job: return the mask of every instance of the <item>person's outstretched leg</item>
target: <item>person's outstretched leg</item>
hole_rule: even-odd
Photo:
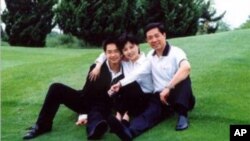
[[[57,112],[60,105],[60,104],[64,104],[71,109],[76,112],[81,112],[82,110],[81,106],[82,100],[80,96],[81,95],[79,91],[73,89],[65,85],[59,83],[55,83],[50,86],[50,87],[48,91],[42,107],[35,125],[32,127],[30,129],[27,133],[23,138],[24,139],[29,139],[37,137],[37,136],[45,133],[51,131],[53,122],[53,120]]]
[[[138,116],[133,119],[130,123],[130,124],[129,128],[132,133],[133,136],[137,136],[139,135],[148,129],[152,128],[155,125],[161,121],[162,116],[162,112],[161,103],[158,95],[151,95],[149,99],[149,101],[148,105],[142,113]]]
[[[142,113],[137,116],[132,120],[128,126],[118,120],[114,117],[110,117],[108,121],[111,129],[121,140],[125,141],[129,141],[133,139],[135,137],[139,135],[148,129],[152,128],[155,125],[161,120],[162,116],[161,102],[160,101],[159,96],[155,95],[151,95],[149,101],[148,105]]]

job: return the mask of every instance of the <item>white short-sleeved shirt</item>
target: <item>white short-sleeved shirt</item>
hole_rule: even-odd
[[[147,56],[150,61],[152,73],[153,80],[154,86],[154,92],[161,92],[164,88],[167,84],[168,85],[179,68],[180,66],[181,61],[186,60],[187,60],[186,54],[185,54],[183,50],[177,47],[167,45],[164,50],[162,56],[157,56],[154,50],[151,50],[148,54]]]
[[[177,47],[171,46],[167,44],[163,52],[162,56],[158,57],[156,54],[155,50],[152,50],[148,53],[147,58],[148,61],[145,61],[142,66],[138,69],[132,74],[127,77],[127,75],[124,79],[120,80],[122,86],[124,86],[132,82],[144,74],[149,74],[151,73],[153,81],[154,92],[161,92],[164,88],[165,86],[169,84],[173,77],[176,73],[179,68],[181,61],[186,60],[187,60],[186,53],[185,55],[184,51]]]

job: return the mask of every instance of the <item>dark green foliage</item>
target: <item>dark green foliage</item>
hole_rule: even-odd
[[[56,9],[56,20],[60,28],[66,34],[71,34],[92,44],[100,45],[102,41],[106,38],[110,36],[116,36],[126,31],[137,31],[137,20],[140,20],[137,18],[137,14],[136,7],[136,1],[132,0],[62,0]]]
[[[168,38],[195,35],[197,32],[199,25],[199,19],[205,17],[211,21],[221,19],[223,15],[213,18],[215,12],[210,12],[209,9],[210,5],[202,0],[153,0],[155,1],[147,0],[62,0],[55,6],[56,0],[49,1],[45,0],[24,0],[14,1],[6,0],[8,10],[4,11],[2,18],[6,24],[6,32],[9,38],[9,42],[11,45],[34,46],[44,46],[45,44],[46,35],[50,32],[54,25],[53,18],[55,13],[55,22],[64,33],[82,40],[86,43],[89,43],[95,45],[100,45],[104,39],[110,36],[117,36],[124,32],[131,32],[137,36],[140,41],[143,41],[144,37],[143,32],[143,27],[150,22],[161,22],[165,25]],[[213,32],[214,29],[207,28],[205,32]]]
[[[153,22],[161,22],[165,25],[167,33],[168,38],[192,35],[196,34],[196,33],[198,29],[198,19],[200,18],[202,1],[200,0],[156,0],[152,1],[148,0],[145,0],[145,6],[146,12],[145,19],[144,19],[146,23]]]
[[[219,15],[220,16],[215,16],[216,12],[216,10],[211,7],[211,4],[209,0],[208,2],[203,4],[202,7],[202,13],[200,18],[201,18],[200,22],[201,22],[200,28],[200,32],[202,33],[206,33],[210,34],[211,33],[215,33],[219,27],[219,21],[223,18],[226,13],[226,11]]]
[[[155,1],[147,0],[62,0],[59,4],[56,9],[56,21],[65,34],[69,34],[74,36],[91,44],[100,45],[103,40],[109,36],[116,36],[124,32],[131,32],[136,35],[139,40],[143,41],[144,37],[143,32],[143,28],[147,23],[152,22],[161,22],[165,25],[168,38],[175,37],[179,37],[193,35],[197,33],[199,25],[199,19],[206,14],[211,16],[209,17],[214,16],[209,11],[205,11],[211,6],[201,0],[153,0]],[[222,16],[216,18],[222,18]]]
[[[2,17],[3,21],[6,25],[6,32],[9,38],[9,41],[10,45],[17,46],[24,46],[41,47],[45,46],[45,43],[46,35],[51,32],[51,30],[54,26],[53,22],[52,22],[54,14],[53,13],[52,8],[56,1],[54,0],[5,0],[7,8],[3,13]]]

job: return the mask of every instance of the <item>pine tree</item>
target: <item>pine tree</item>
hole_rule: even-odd
[[[62,0],[56,9],[56,20],[60,28],[66,34],[71,34],[79,38],[84,40],[89,43],[97,45],[100,45],[104,39],[110,36],[116,36],[124,32],[129,32],[133,31],[137,35],[137,20],[139,20],[138,15],[142,15],[137,13],[136,6],[136,1],[132,0]]]
[[[53,13],[52,9],[53,5],[57,2],[54,0],[49,1],[47,0],[5,0],[7,8],[3,13],[2,17],[3,21],[6,25],[6,32],[9,38],[8,40],[10,45],[17,46],[22,46],[41,47],[45,46],[45,43],[46,35],[51,32],[51,30],[54,26],[53,22],[52,22],[54,14]]]
[[[148,0],[145,0],[145,6],[146,12],[145,19],[145,23],[154,22],[161,22],[165,25],[168,38],[192,35],[196,34],[196,33],[198,29],[198,20],[201,14],[201,10],[202,0],[156,0],[152,1]]]
[[[226,13],[226,11],[221,14],[217,16],[215,16],[216,14],[216,10],[211,7],[211,3],[209,0],[208,2],[203,4],[202,7],[202,13],[200,17],[200,24],[201,22],[200,29],[200,33],[205,33],[209,34],[211,33],[215,33],[219,27],[220,23],[219,23],[222,18],[223,18]]]

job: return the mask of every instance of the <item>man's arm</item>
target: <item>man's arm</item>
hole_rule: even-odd
[[[186,79],[189,75],[191,70],[191,66],[189,62],[187,60],[183,60],[180,62],[180,66],[178,70],[175,75],[174,75],[172,79],[169,83],[169,84],[166,85],[166,87],[171,86],[169,87],[173,87],[180,83],[182,81]]]
[[[82,91],[84,92],[86,89],[90,87],[91,80],[90,80],[89,76],[91,71],[95,68],[96,64],[92,64],[89,69],[86,79],[85,78],[85,83],[84,83]]]
[[[120,88],[129,84],[135,81],[143,75],[148,74],[146,75],[151,75],[151,65],[149,60],[146,60],[140,68],[136,69],[133,70],[129,76],[125,76],[125,78],[124,78],[117,83],[111,86],[111,87],[108,93],[109,93],[110,96],[119,91]]]
[[[107,58],[106,57],[104,53],[101,53],[98,57],[95,62],[96,64],[96,65],[89,74],[89,77],[90,81],[94,81],[99,77],[102,64],[104,63]]]
[[[171,81],[167,84],[166,85],[166,86],[160,94],[160,98],[162,102],[162,103],[166,103],[167,99],[168,96],[171,89],[175,89],[173,88],[182,81],[186,79],[189,75],[191,70],[191,66],[189,62],[187,60],[183,60],[180,62],[180,66],[178,70],[174,76],[173,77]]]

